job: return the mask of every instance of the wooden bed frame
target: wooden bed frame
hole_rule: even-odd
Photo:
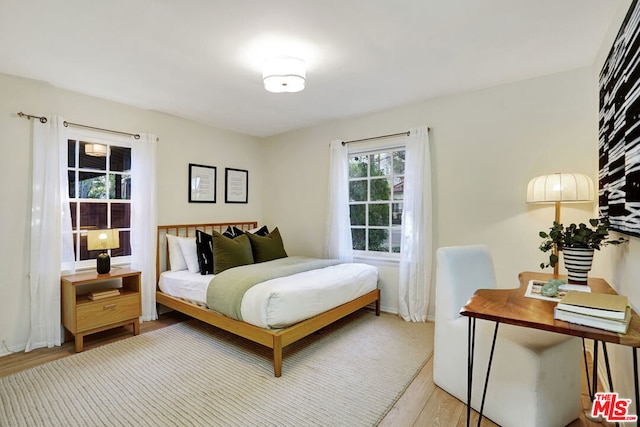
[[[235,320],[179,298],[173,297],[163,293],[157,287],[156,294],[156,302],[170,308],[217,327],[265,346],[273,350],[274,377],[280,377],[282,372],[282,358],[283,348],[344,317],[370,304],[375,303],[375,315],[380,316],[380,290],[377,289],[351,301],[284,329],[278,330],[271,330],[262,328],[240,321]],[[171,234],[188,237],[195,236],[195,231],[200,230],[210,234],[212,230],[222,233],[229,226],[238,228],[244,231],[258,227],[256,222],[237,222],[235,223],[217,223],[158,226],[156,266],[156,279],[159,283],[160,273],[169,269],[168,246],[166,234]]]

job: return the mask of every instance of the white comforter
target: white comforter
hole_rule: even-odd
[[[248,290],[244,295],[241,305],[241,313],[244,321],[259,327],[276,329],[289,326],[345,303],[376,289],[378,278],[378,269],[367,264],[355,263],[345,263],[300,273],[259,283]],[[186,270],[175,272],[162,272],[159,284],[160,290],[164,293],[206,306],[207,287],[213,276],[209,275],[191,274]]]

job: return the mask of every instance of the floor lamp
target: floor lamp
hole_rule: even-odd
[[[588,203],[593,202],[594,194],[594,184],[591,178],[587,175],[575,173],[556,173],[535,177],[529,182],[527,190],[527,203],[555,203],[555,222],[560,223],[560,207],[561,203]],[[559,264],[554,265],[554,277],[558,277]],[[556,247],[552,252],[557,256],[558,252]]]

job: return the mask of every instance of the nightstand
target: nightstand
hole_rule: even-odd
[[[141,314],[141,272],[125,268],[115,268],[106,274],[99,274],[95,271],[64,276],[61,277],[61,289],[62,321],[66,331],[75,337],[75,349],[77,353],[83,351],[83,340],[86,335],[129,324],[133,325],[133,335],[139,335],[139,318]],[[116,285],[121,285],[119,294],[99,299],[91,300],[88,293],[89,289],[105,289],[112,288]]]

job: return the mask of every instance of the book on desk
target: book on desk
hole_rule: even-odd
[[[586,293],[569,291],[561,300],[554,309],[554,319],[561,320],[585,326],[593,327],[623,334],[627,332],[631,317],[631,309],[628,304],[626,296],[610,294],[596,293]]]

